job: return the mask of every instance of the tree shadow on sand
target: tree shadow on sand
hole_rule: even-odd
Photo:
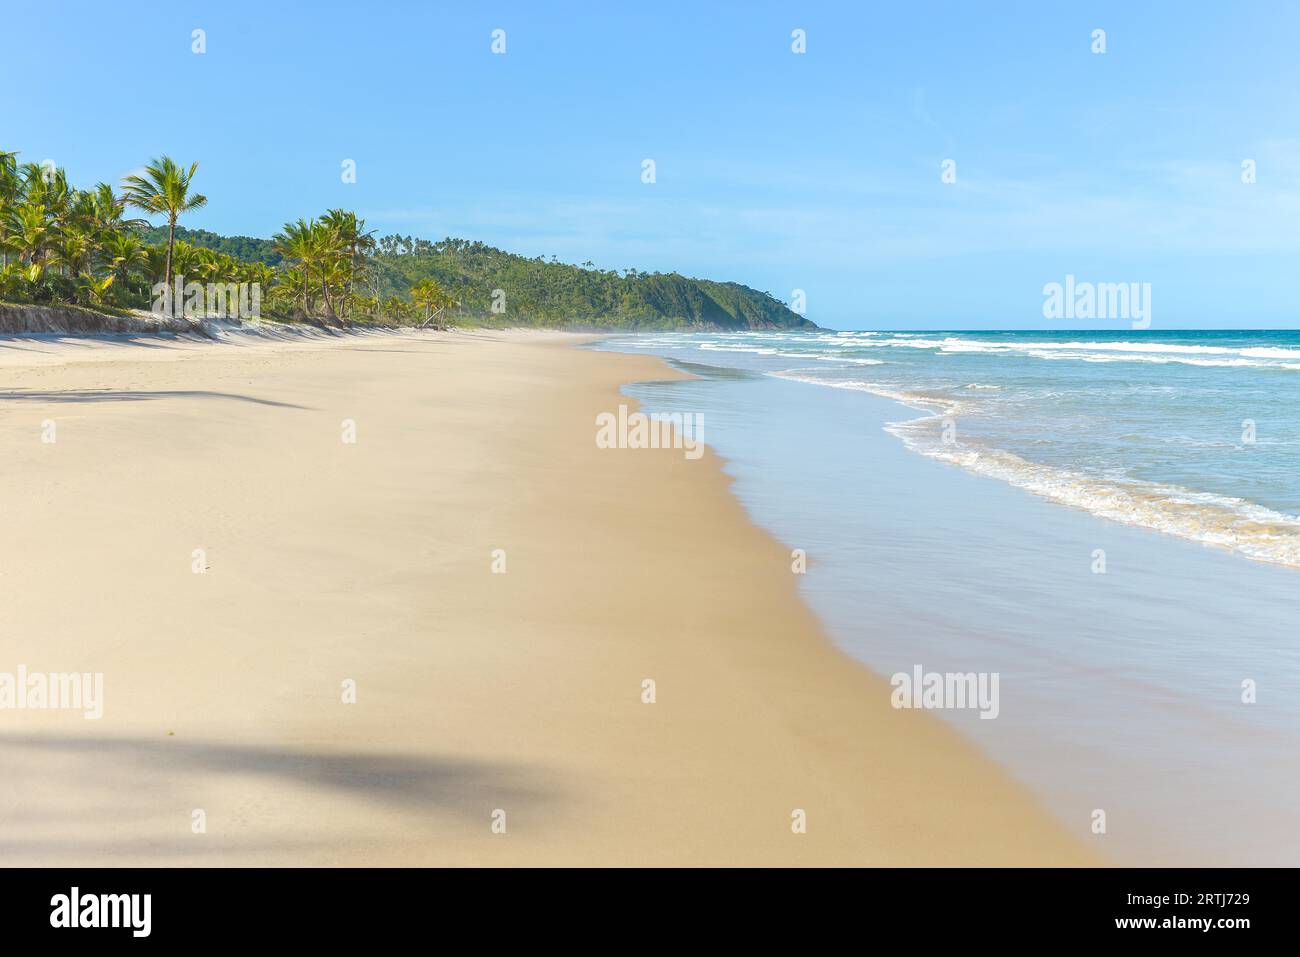
[[[0,402],[11,400],[56,403],[80,403],[126,401],[142,401],[171,398],[216,398],[281,408],[302,409],[306,407],[291,403],[265,399],[234,393],[194,390],[126,391],[116,390],[70,390],[66,391],[0,391]]]
[[[0,734],[0,767],[11,782],[20,782],[23,775],[57,775],[76,796],[67,809],[14,799],[0,818],[0,854],[25,854],[50,859],[76,854],[85,842],[56,836],[89,825],[103,837],[94,844],[101,851],[112,844],[109,826],[157,819],[159,807],[191,807],[184,801],[221,794],[224,780],[247,791],[250,780],[265,782],[265,794],[256,795],[256,802],[311,810],[317,802],[343,798],[389,812],[407,812],[432,828],[436,818],[452,817],[487,829],[492,808],[537,809],[558,799],[554,789],[541,783],[545,769],[447,756],[419,756],[309,750],[165,738],[161,739]],[[163,857],[200,850],[191,843],[177,844],[161,835],[159,840],[120,842],[122,853]],[[296,839],[286,834],[272,840],[250,833],[223,844],[226,853],[266,851],[271,843],[281,851]],[[373,816],[362,805],[356,809],[358,828],[363,830]],[[304,833],[296,836],[303,849],[320,845]]]

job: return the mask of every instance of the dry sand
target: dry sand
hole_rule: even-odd
[[[95,722],[70,711],[0,710],[0,861],[7,864],[430,865],[1072,864],[1091,860],[1021,788],[932,715],[890,708],[887,684],[831,647],[796,592],[788,550],[749,522],[712,453],[689,462],[680,450],[600,450],[594,442],[596,413],[617,409],[622,382],[673,375],[657,360],[581,351],[565,335],[399,334],[285,343],[0,342],[0,668],[104,673],[104,718]],[[807,834],[791,833],[792,810],[807,812]],[[657,702],[641,703],[644,678],[656,681]],[[343,419],[356,421],[356,444],[341,441]],[[506,574],[492,573],[494,549],[506,551]],[[494,810],[505,810],[506,834],[492,833]],[[341,702],[346,679],[356,681],[356,704]],[[206,573],[193,573],[194,549],[205,549]],[[56,442],[41,442],[44,420],[54,421]],[[207,833],[193,833],[194,811],[204,812]]]

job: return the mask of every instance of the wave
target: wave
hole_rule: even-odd
[[[1228,357],[1233,350],[1221,350],[1226,357],[1216,358],[1187,354],[1140,353],[1128,351],[1112,352],[1089,352],[1078,349],[1067,350],[1064,344],[1018,344],[1014,346],[964,342],[948,345],[935,341],[917,341],[910,342],[871,343],[867,346],[886,345],[936,349],[944,355],[965,353],[1019,355],[1046,360],[1065,360],[1095,363],[1134,362],[1161,364],[1176,364],[1206,367],[1238,367],[1300,371],[1300,362],[1283,362],[1273,358],[1268,359],[1244,357],[1246,351],[1292,352],[1288,350],[1242,350],[1243,356]],[[787,357],[803,357],[862,365],[880,365],[884,360],[865,358],[837,353],[798,353],[780,352],[774,348],[754,345],[735,345],[704,342],[698,348],[708,351],[723,351]],[[1300,358],[1300,351],[1293,351],[1295,357]]]
[[[1078,508],[1107,519],[1234,551],[1252,559],[1300,568],[1300,518],[1280,513],[1243,499],[1199,492],[1178,486],[1134,480],[1105,479],[1035,463],[999,449],[966,448],[909,440],[905,422],[886,427],[923,455],[962,466],[972,472],[993,477],[1057,503]]]
[[[1133,352],[1155,354],[1203,355],[1238,355],[1250,358],[1267,358],[1300,360],[1300,349],[1276,347],[1247,347],[1209,346],[1163,343],[1118,341],[1114,342],[1070,342],[1016,343],[1007,345],[1013,348],[1044,350],[1057,349],[1069,349],[1108,352]]]
[[[827,352],[789,352],[766,346],[723,343],[707,341],[698,344],[698,349],[706,351],[731,352],[799,359],[811,359],[823,361],[831,361],[857,365],[878,365],[885,364],[885,360],[840,355]]]
[[[1300,370],[1300,363],[1261,361],[1243,358],[1199,358],[1183,355],[1161,355],[1127,354],[1122,355],[1063,352],[1054,352],[1043,350],[1028,350],[1027,354],[1036,358],[1052,360],[1068,359],[1096,363],[1119,362],[1143,362],[1159,364],[1177,364],[1207,367],[1244,367],[1270,369]]]
[[[870,345],[902,346],[916,348],[943,348],[951,351],[994,352],[1037,350],[1079,350],[1095,352],[1132,352],[1162,354],[1216,355],[1238,355],[1250,358],[1268,358],[1300,360],[1300,348],[1211,346],[1153,342],[1127,341],[994,341],[946,337],[941,339],[909,336],[880,341]]]
[[[812,353],[808,354],[792,354],[786,353],[785,356],[802,358],[806,357],[824,361],[831,361],[859,365],[879,365],[886,364],[884,360],[867,358],[849,357],[831,354]]]
[[[929,412],[935,407],[942,409],[941,415],[951,414],[966,407],[960,401],[947,396],[938,396],[915,392],[900,390],[877,383],[860,380],[831,380],[799,374],[800,370],[793,369],[784,371],[767,373],[772,377],[841,389],[866,392],[890,399]]]
[[[940,425],[944,419],[969,411],[967,404],[944,396],[904,391],[864,380],[831,381],[795,374],[793,370],[770,375],[829,387],[870,392],[928,413],[920,418],[886,424],[885,430],[902,440],[909,449],[925,456],[957,465],[973,473],[995,478],[1049,500],[1117,522],[1142,527],[1235,552],[1254,560],[1300,568],[1300,517],[1282,513],[1242,498],[1198,491],[1175,485],[1114,476],[1101,476],[1033,462],[1005,450],[983,446],[966,439],[947,445],[941,439]]]
[[[1094,362],[1129,362],[1174,363],[1203,366],[1243,367],[1300,370],[1300,348],[1250,346],[1246,347],[1213,346],[1131,341],[1102,342],[1085,340],[1062,342],[1036,341],[999,341],[973,340],[950,337],[944,338],[901,336],[854,344],[863,348],[905,348],[937,350],[940,354],[1021,354],[1043,359],[1063,359]]]
[[[766,355],[776,355],[778,350],[774,348],[762,346],[734,345],[712,342],[698,343],[698,349],[706,351],[739,352]]]

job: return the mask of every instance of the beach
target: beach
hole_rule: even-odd
[[[1048,332],[988,334],[823,333],[810,336],[757,333],[615,337],[593,347],[664,356],[694,377],[677,381],[635,383],[624,390],[652,410],[700,414],[750,519],[816,559],[799,588],[837,646],[880,675],[911,674],[916,670],[999,675],[999,710],[994,721],[972,708],[933,711],[1032,789],[1064,827],[1118,864],[1138,866],[1294,866],[1300,859],[1300,768],[1300,659],[1292,636],[1300,605],[1295,568],[1281,562],[1295,547],[1293,520],[1258,521],[1264,506],[1293,513],[1285,498],[1295,446],[1280,429],[1292,373],[1255,364],[1295,361],[1297,344],[1244,334],[1151,335],[1131,345],[1127,335],[1094,333],[1061,350]],[[1259,416],[1258,443],[1235,445],[1245,416]],[[1119,510],[1128,488],[1148,494],[1142,509]],[[957,434],[950,447],[939,438],[946,422]],[[1266,387],[1278,398],[1275,410],[1257,396]],[[1134,462],[1132,480],[1117,465]],[[1185,534],[1192,516],[1200,534]]]
[[[442,334],[395,333],[281,341],[7,340],[0,352],[0,466],[5,534],[0,543],[0,672],[102,673],[102,717],[52,707],[0,710],[0,857],[12,865],[1063,865],[1105,862],[1104,854],[1054,819],[1030,791],[936,714],[891,707],[889,681],[839,650],[797,589],[790,549],[750,520],[713,450],[598,448],[595,417],[636,403],[621,391],[628,383],[684,378],[659,359],[582,349],[583,336],[465,331]]]

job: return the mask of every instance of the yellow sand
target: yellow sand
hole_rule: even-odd
[[[104,672],[104,718],[95,722],[70,711],[0,710],[0,864],[549,865],[1067,864],[1090,860],[1023,790],[931,714],[891,709],[887,684],[831,647],[797,593],[788,550],[748,521],[713,453],[689,462],[681,451],[597,449],[595,415],[617,409],[621,382],[672,375],[659,361],[573,349],[574,336],[470,333],[366,336],[290,343],[0,342],[0,670]],[[807,833],[791,833],[793,810],[806,812]],[[641,703],[645,678],[656,681],[657,702]],[[506,573],[493,574],[493,550],[505,550]],[[356,704],[342,703],[344,681],[355,680]],[[356,443],[342,442],[344,420],[355,421]],[[492,832],[495,810],[505,811],[505,834]]]

